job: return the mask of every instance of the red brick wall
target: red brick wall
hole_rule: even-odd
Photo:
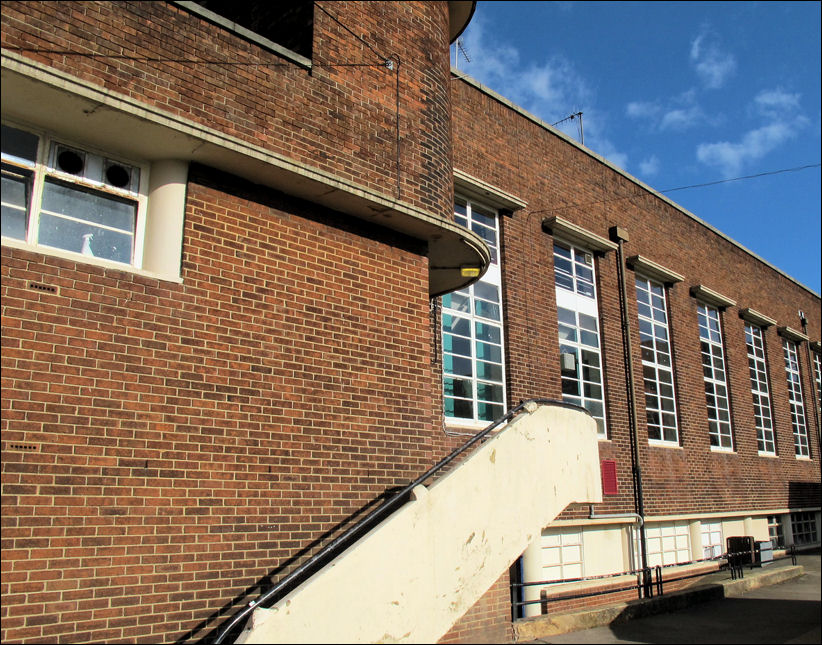
[[[557,215],[607,239],[610,226],[618,225],[629,232],[625,256],[640,254],[685,276],[685,281],[669,290],[670,324],[674,350],[681,449],[649,447],[644,422],[644,396],[639,352],[635,351],[636,396],[640,412],[639,445],[645,488],[646,512],[651,515],[779,508],[819,504],[818,497],[808,492],[819,486],[819,447],[814,427],[813,398],[815,390],[803,346],[800,350],[812,462],[795,459],[780,336],[773,326],[765,332],[779,457],[775,459],[758,457],[742,320],[738,309],[749,307],[798,330],[797,309],[804,310],[809,319],[808,333],[813,341],[820,338],[820,299],[662,200],[651,195],[599,161],[467,83],[455,80],[451,88],[454,102],[454,166],[525,200],[528,207],[502,219],[507,364],[509,402],[537,396],[561,397],[551,236],[541,231],[541,219]],[[597,258],[598,293],[605,367],[606,406],[610,440],[600,442],[600,458],[616,459],[621,496],[607,498],[598,513],[633,511],[626,388],[619,309],[616,252]],[[702,284],[738,302],[723,314],[735,444],[734,454],[710,452],[695,301],[689,294],[690,285]],[[634,349],[640,347],[632,270],[627,270],[629,315]],[[566,512],[565,517],[587,516],[587,507]]]
[[[318,2],[314,10],[313,66],[310,71],[237,36],[167,2],[3,2],[3,46],[49,66],[259,146],[448,218],[453,207],[450,162],[448,15],[446,2]],[[398,63],[392,71],[384,65],[389,57]]]
[[[432,464],[433,404],[426,260],[418,243],[278,195],[262,194],[195,168],[186,208],[183,284],[178,285],[4,247],[2,269],[3,337],[3,538],[3,642],[107,641],[158,642],[201,637],[223,620],[218,611],[230,605],[234,610],[262,592],[252,586],[268,575],[288,570],[294,558],[338,523],[391,486],[407,483]],[[29,281],[59,288],[58,295],[27,289]]]

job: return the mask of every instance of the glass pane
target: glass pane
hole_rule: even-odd
[[[470,339],[449,334],[443,334],[443,347],[444,351],[464,356],[471,357],[471,344]]]
[[[493,421],[501,417],[504,413],[504,407],[501,405],[497,405],[479,402],[477,406],[479,419],[485,421]]]
[[[132,249],[133,237],[128,234],[97,227],[89,223],[81,222],[53,216],[41,213],[38,232],[38,242],[44,245],[124,263],[130,263],[132,259]]]
[[[480,359],[500,363],[502,362],[501,348],[498,345],[494,345],[481,342],[476,342],[476,357]]]
[[[444,354],[443,359],[443,368],[446,373],[469,377],[473,376],[472,363],[471,359],[458,357],[448,354]]]
[[[456,399],[448,397],[445,397],[444,401],[445,415],[449,417],[473,419],[473,405],[470,400]]]
[[[480,281],[474,285],[474,296],[496,303],[499,303],[499,293],[498,289],[495,285],[489,284],[483,281]]]
[[[71,217],[91,223],[99,224],[118,229],[124,232],[133,233],[135,228],[136,212],[136,202],[80,188],[76,186],[54,180],[47,180],[44,187],[42,210]]]
[[[503,401],[503,389],[501,385],[478,382],[477,385],[478,398],[486,401],[502,403]]]
[[[39,138],[35,135],[6,125],[2,125],[2,151],[3,157],[11,156],[21,161],[26,161],[32,163],[36,161],[37,150]]]
[[[500,309],[499,305],[490,303],[482,300],[475,300],[475,315],[494,320],[500,320]]]
[[[1,232],[3,236],[19,239],[25,239],[27,227],[27,218],[30,189],[30,173],[3,166],[2,172],[2,201]]]
[[[497,326],[485,323],[475,322],[475,328],[476,338],[479,340],[487,341],[499,344],[501,343],[501,329]]]
[[[443,314],[442,320],[443,330],[450,333],[458,334],[462,336],[470,337],[470,320],[447,314]]]
[[[470,299],[468,295],[455,292],[443,296],[442,303],[442,307],[464,312],[470,312]]]
[[[502,380],[502,366],[498,364],[495,364],[478,361],[477,364],[477,377],[485,380],[501,382]]]
[[[444,391],[445,395],[456,396],[470,398],[473,396],[472,385],[472,381],[447,377],[444,380]]]

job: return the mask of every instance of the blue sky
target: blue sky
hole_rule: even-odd
[[[805,285],[820,294],[820,2],[501,2],[481,1],[461,40],[471,62],[460,56],[458,68],[550,124],[581,111],[585,145],[666,196]],[[579,141],[579,118],[556,126]],[[719,184],[667,192],[671,189],[713,182]]]

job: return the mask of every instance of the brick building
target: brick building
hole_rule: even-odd
[[[717,552],[728,535],[780,536],[784,543],[819,542],[820,297],[662,196],[472,80],[450,73],[448,45],[471,17],[471,2],[270,2],[268,12],[249,12],[222,2],[4,2],[2,6],[3,157],[2,294],[3,642],[193,642],[209,638],[236,611],[319,548],[338,527],[409,480],[521,399],[547,397],[582,404],[598,421],[607,497],[591,520],[589,507],[569,507],[442,640],[450,642],[511,639],[511,578],[548,579],[628,571],[644,556],[650,564],[689,561]],[[644,541],[633,529],[639,501],[645,524]],[[643,495],[636,496],[632,465],[640,466]]]

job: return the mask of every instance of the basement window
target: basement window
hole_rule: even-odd
[[[178,1],[174,3],[182,8],[236,34],[241,37],[300,64],[310,67],[312,54],[314,2],[308,1],[281,1],[271,2],[215,0]]]

